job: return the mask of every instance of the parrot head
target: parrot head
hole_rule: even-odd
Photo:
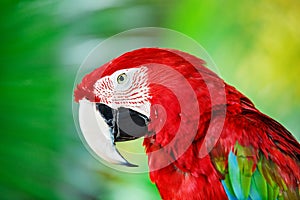
[[[84,135],[87,142],[98,155],[105,160],[112,163],[130,166],[134,166],[124,159],[120,154],[115,147],[115,142],[121,142],[136,139],[146,135],[149,131],[147,126],[150,120],[150,101],[149,90],[147,80],[147,69],[144,67],[136,68],[122,69],[103,77],[95,71],[99,79],[93,80],[92,85],[87,86],[85,80],[80,84],[75,92],[75,98],[79,103],[79,119],[80,127]],[[89,138],[89,136],[93,136],[94,138]]]
[[[171,146],[174,150],[171,154],[182,154],[187,147],[179,142],[192,142],[195,135],[188,137],[188,134],[198,132],[193,130],[198,129],[199,115],[194,113],[206,111],[198,103],[197,99],[202,98],[201,102],[208,108],[212,105],[208,97],[208,90],[201,74],[208,75],[211,77],[218,78],[215,74],[203,66],[205,64],[203,60],[182,52],[176,50],[153,48],[142,48],[124,54],[86,75],[77,86],[74,92],[75,101],[79,103],[79,120],[80,128],[87,143],[98,156],[110,163],[125,165],[130,166],[135,166],[127,161],[119,152],[114,143],[137,139],[141,137],[145,137],[146,149],[147,153],[171,144],[177,133],[182,132],[181,139],[173,142]]]

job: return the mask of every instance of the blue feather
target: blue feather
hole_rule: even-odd
[[[235,194],[238,200],[239,199],[244,199],[247,197],[244,197],[243,192],[241,186],[240,180],[241,180],[240,174],[240,170],[238,164],[236,155],[231,151],[229,154],[228,159],[228,166],[229,174],[231,185]]]
[[[237,200],[237,199],[234,195],[230,193],[228,189],[224,180],[221,181],[224,189],[229,200]]]

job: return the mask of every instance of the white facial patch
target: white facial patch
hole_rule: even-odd
[[[147,67],[142,67],[138,68],[134,68],[115,71],[112,75],[104,77],[98,80],[94,85],[94,92],[96,96],[100,99],[100,103],[106,104],[108,106],[114,109],[117,109],[121,107],[129,108],[147,116],[150,117],[150,109],[148,80],[147,71]]]

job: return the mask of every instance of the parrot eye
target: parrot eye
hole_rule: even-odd
[[[127,80],[127,75],[124,73],[120,74],[117,78],[117,82],[120,84],[124,84]]]

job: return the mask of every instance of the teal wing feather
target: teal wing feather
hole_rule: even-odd
[[[223,186],[226,186],[227,190],[228,190],[227,195],[230,193],[230,196],[234,197],[236,197],[232,199],[250,199],[251,178],[253,173],[252,170],[253,166],[253,162],[249,158],[235,155],[233,152],[230,152],[228,156],[228,173],[225,179]],[[228,179],[228,181],[225,180]]]

